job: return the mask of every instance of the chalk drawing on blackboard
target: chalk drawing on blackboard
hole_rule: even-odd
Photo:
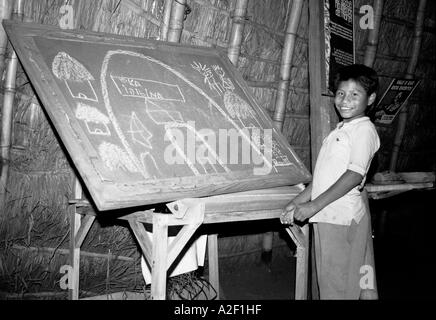
[[[225,91],[225,87],[224,89],[223,83],[218,82],[216,79],[212,68],[208,66],[195,61],[194,60],[192,64],[191,65],[193,69],[199,72],[204,78],[203,80],[205,84],[207,84],[210,90],[216,92],[218,96],[221,96]]]
[[[186,154],[184,150],[184,139],[179,137],[180,138],[177,138],[177,134],[181,133],[180,132],[179,130],[172,131],[173,128],[177,128],[177,126],[171,126],[170,124],[166,124],[165,127],[165,136],[171,143],[181,160],[175,163],[180,164],[186,164],[195,176],[200,176],[201,174],[200,173],[195,166],[194,163],[193,159]],[[166,151],[170,150],[166,147]],[[164,158],[167,158],[166,154]]]
[[[196,150],[200,150],[204,149],[207,151],[208,157],[197,157],[199,154],[199,152],[196,153],[196,162],[203,164],[206,159],[210,165],[217,170],[220,168],[224,169],[225,172],[230,173],[230,169],[226,165],[226,159],[222,160],[216,152],[216,148],[209,145],[204,136],[199,133],[194,127],[189,124],[176,124],[179,125],[184,126],[190,131],[195,134],[195,139],[197,143]]]
[[[90,134],[97,135],[109,136],[111,135],[109,127],[110,121],[108,117],[101,112],[96,108],[80,102],[77,105],[75,113],[76,118],[84,121],[87,129]]]
[[[144,152],[140,153],[140,158],[143,168],[149,169],[149,172],[157,172],[160,176],[164,176],[158,166],[153,156],[150,152]],[[157,179],[158,177],[157,175],[153,175],[152,177],[153,179]]]
[[[147,148],[152,149],[152,145],[151,145],[150,141],[153,136],[151,132],[147,129],[141,121],[140,121],[135,112],[132,112],[131,116],[130,117],[130,130],[127,132],[131,134],[131,137],[134,142],[139,144]]]
[[[119,92],[122,96],[126,96],[143,98],[149,100],[184,102],[186,101],[181,90],[178,85],[171,84],[157,81],[138,78],[134,78],[121,76],[116,76],[110,75],[115,85]]]
[[[206,140],[207,134],[201,134],[200,132],[196,132],[196,137],[197,137],[195,149],[196,151],[195,160],[196,158],[196,163],[200,164],[205,173],[218,173],[223,171],[230,172],[225,165],[223,160],[215,152],[215,145],[211,146]],[[210,135],[213,137],[215,135]]]
[[[225,107],[232,119],[238,119],[242,126],[243,127],[261,127],[260,123],[257,121],[256,116],[250,105],[243,99],[235,93],[231,91],[226,91],[223,98]],[[257,126],[253,126],[252,121],[255,121],[257,124]]]
[[[277,172],[277,170],[274,165],[275,161],[273,155],[274,154],[273,149],[273,144],[275,140],[271,137],[271,143],[268,144],[265,140],[267,139],[264,134],[263,136],[262,134],[263,130],[261,128],[255,127],[251,129],[251,135],[253,143],[258,147],[259,152],[255,154],[252,155],[260,158],[267,167],[273,169]],[[268,155],[266,154],[270,154],[272,162],[272,165],[268,160]],[[269,149],[272,152],[268,152]]]
[[[116,55],[127,57],[134,57],[144,59],[145,64],[154,64],[161,67],[178,78],[207,100],[234,128],[241,132],[241,135],[245,142],[250,144],[256,153],[261,153],[256,145],[252,144],[251,137],[244,132],[241,128],[228,114],[224,109],[198,86],[187,78],[180,72],[161,61],[157,59],[135,52],[123,50],[112,50],[107,52],[102,63],[102,70],[100,75],[100,79],[103,99],[106,110],[110,120],[129,158],[145,178],[149,178],[149,174],[142,164],[134,150],[130,145],[119,123],[112,106],[108,86],[107,79],[109,75],[108,71],[111,58]],[[165,110],[163,114],[166,119],[157,119],[154,113],[155,121],[160,121],[166,125],[171,124],[183,125],[183,118],[175,113]],[[162,110],[162,105],[156,100],[146,99],[146,109],[148,106],[149,116],[151,109],[154,111]],[[185,164],[193,171],[195,175],[200,175],[199,171],[195,168],[193,161],[183,153],[183,148],[178,152],[186,157]],[[218,161],[219,165],[227,172],[232,173],[225,165],[225,162]],[[272,163],[265,158],[265,166],[271,167]],[[224,88],[220,87],[221,92],[225,92]],[[171,139],[172,134],[166,135]],[[215,80],[218,85],[220,84]]]
[[[221,66],[217,65],[213,65],[212,67],[216,74],[217,74],[221,81],[221,85],[225,90],[234,91],[235,87],[233,84],[233,83],[230,78],[226,77],[225,71],[224,70]]]
[[[279,167],[288,166],[292,165],[292,164],[288,157],[282,153],[278,144],[276,140],[274,138],[272,142],[272,147],[273,163],[274,167]]]
[[[78,61],[65,52],[59,52],[55,57],[52,63],[52,72],[59,80],[63,80],[71,95],[74,98],[98,102],[97,96],[91,82],[95,80],[89,71]]]
[[[184,121],[182,116],[180,112],[172,110],[167,109],[166,111],[164,107],[164,106],[154,102],[150,101],[147,100],[145,104],[146,105],[146,109],[145,110],[148,115],[152,120],[154,123],[163,125],[167,123],[179,122],[183,122]]]
[[[109,170],[113,171],[121,169],[132,173],[139,172],[137,167],[129,157],[125,151],[121,148],[113,143],[103,142],[98,147],[99,154],[102,160],[105,165]]]
[[[221,172],[231,173],[231,170],[227,167],[226,160],[221,159],[215,150],[215,146],[210,146],[205,137],[201,134],[191,125],[188,123],[173,122],[175,123],[167,123],[165,126],[165,134],[167,138],[172,144],[174,148],[184,162],[196,176],[200,175],[203,173],[210,173],[206,168],[211,168],[214,173]],[[189,150],[185,150],[184,141],[184,137],[177,137],[180,132],[180,128],[183,128],[187,130],[186,136],[191,135],[195,142],[195,144],[192,149],[192,154]],[[203,155],[207,150],[207,156]],[[200,151],[205,151],[202,155]],[[201,167],[202,172],[198,171]]]

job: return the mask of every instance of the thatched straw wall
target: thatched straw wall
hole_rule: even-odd
[[[406,129],[398,160],[397,171],[436,171],[436,151],[434,146],[436,137],[436,113],[434,105],[436,90],[436,40],[435,36],[436,31],[434,27],[436,19],[435,1],[427,1],[426,16],[421,47],[415,78],[422,81],[413,94],[407,107],[409,111]],[[394,0],[385,1],[379,36],[379,44],[375,61],[374,68],[380,75],[380,86],[379,95],[381,96],[394,77],[405,77],[413,45],[413,37],[418,1]],[[381,148],[378,154],[376,165],[379,171],[388,170],[397,126],[398,126],[398,116],[390,126],[377,125],[378,130],[381,140]],[[356,23],[357,32],[356,57],[357,62],[363,63],[363,55],[366,44],[367,31],[359,28],[358,23]],[[355,2],[357,8],[373,1],[360,0]]]
[[[72,196],[72,187],[75,175],[63,148],[41,108],[24,72],[19,68],[14,116],[12,159],[6,210],[0,214],[0,293],[38,293],[45,297],[65,298],[65,292],[59,288],[60,267],[68,262],[69,222],[67,213],[68,201]],[[251,88],[258,104],[273,115],[279,75],[281,54],[285,37],[286,23],[293,0],[249,0],[238,69]],[[92,228],[82,247],[81,278],[81,297],[87,292],[99,293],[125,290],[143,290],[139,250],[126,225],[114,225],[100,219]],[[435,150],[433,146],[435,138],[435,38],[435,2],[429,1],[420,58],[416,74],[422,81],[409,104],[409,118],[398,167],[399,171],[426,171],[435,169]],[[68,2],[75,8],[75,28],[148,38],[159,40],[165,0],[72,0]],[[310,144],[308,68],[308,7],[305,1],[301,16],[292,64],[290,84],[283,133],[309,169],[311,161]],[[374,67],[381,76],[381,94],[393,77],[404,76],[410,54],[417,1],[386,0],[380,32],[380,42]],[[230,34],[235,0],[187,0],[191,11],[186,17],[181,42],[185,44],[213,46],[225,53]],[[225,226],[219,244],[221,266],[228,267],[241,260],[252,264],[259,256],[263,232],[275,226],[237,224],[232,228]],[[57,26],[59,19],[59,8],[66,2],[62,0],[26,0],[25,5],[25,20]],[[382,142],[377,165],[380,171],[387,169],[396,127],[395,123],[389,127],[378,127]],[[358,27],[359,16],[358,9],[362,4],[371,4],[372,0],[356,0],[356,62],[362,62],[366,44],[367,32]],[[289,252],[289,248],[281,237],[274,238],[275,252]],[[57,292],[57,295],[44,294],[40,292]]]

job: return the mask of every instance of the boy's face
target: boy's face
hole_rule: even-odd
[[[335,96],[334,102],[336,108],[345,122],[365,116],[365,112],[366,108],[374,102],[376,96],[375,92],[369,96],[361,84],[351,79],[349,80],[340,82],[337,90]]]

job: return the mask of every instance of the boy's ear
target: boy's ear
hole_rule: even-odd
[[[368,106],[372,105],[374,102],[376,98],[376,93],[373,93],[369,96],[368,101]]]

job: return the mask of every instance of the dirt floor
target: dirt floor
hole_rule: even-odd
[[[424,190],[422,191],[410,191],[382,200],[371,200],[371,206],[378,291],[380,300],[397,299],[436,299],[436,245],[434,228],[436,221],[435,208],[436,190]],[[227,270],[223,269],[219,272],[223,298],[227,300],[239,299],[258,300],[281,300],[294,299],[295,261],[289,249],[289,254],[273,254],[270,267],[262,263],[259,255],[258,262],[249,266],[243,265]]]

